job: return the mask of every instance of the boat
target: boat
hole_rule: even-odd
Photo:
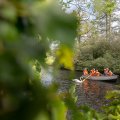
[[[99,76],[89,76],[91,75],[86,76],[82,75],[80,78],[80,79],[84,79],[98,81],[116,81],[117,80],[119,76],[117,75],[107,76],[103,75]]]

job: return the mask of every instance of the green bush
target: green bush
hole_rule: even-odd
[[[120,55],[120,46],[119,48],[120,43],[119,40],[113,41],[111,43],[107,41],[102,38],[98,37],[95,41],[95,39],[91,40],[92,39],[81,42],[80,55],[80,56],[77,61],[78,61],[76,67],[77,69],[81,70],[85,68],[85,67],[89,69],[96,68],[101,71],[103,71],[103,69],[107,67],[112,70],[112,71],[116,73],[120,73],[120,61],[119,63]]]
[[[98,41],[100,40],[94,42],[96,43],[93,45],[93,58],[96,59],[100,57],[103,57],[106,52],[107,51],[111,48],[110,47],[109,43],[104,40],[102,40]]]
[[[106,95],[106,99],[110,101],[110,102],[107,106],[103,107],[105,111],[106,116],[105,119],[106,120],[119,120],[120,118],[120,99],[119,101],[120,97],[120,91],[119,90],[115,90],[113,91],[109,91]]]
[[[84,61],[89,60],[93,60],[93,49],[91,45],[84,45],[86,46],[81,46],[80,53],[80,59]]]
[[[97,68],[99,71],[103,71],[104,69],[105,68],[109,66],[107,60],[106,59],[99,57],[101,58],[98,58],[94,60],[93,60],[91,65],[93,68]]]

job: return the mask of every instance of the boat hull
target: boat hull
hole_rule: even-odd
[[[100,76],[81,76],[82,78],[90,80],[99,81],[116,81],[118,79],[118,75],[109,76],[105,76],[104,75]]]

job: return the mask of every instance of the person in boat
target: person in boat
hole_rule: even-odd
[[[93,68],[90,72],[90,76],[95,76],[96,70],[95,72],[95,68]]]
[[[104,75],[108,75],[109,71],[109,68],[105,68],[104,71]]]
[[[86,67],[83,71],[83,75],[86,75],[84,76],[89,75],[88,73],[88,71]]]
[[[95,76],[100,76],[101,74],[97,69],[95,72]]]
[[[108,75],[108,76],[112,76],[113,74],[111,70],[109,70]]]

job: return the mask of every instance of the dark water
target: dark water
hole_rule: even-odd
[[[85,80],[84,82],[76,85],[76,94],[78,97],[77,104],[78,106],[82,105],[86,105],[89,106],[94,109],[100,111],[101,106],[106,105],[107,105],[109,101],[105,99],[105,95],[107,91],[118,89],[118,87],[116,85],[120,84],[119,80],[118,80],[115,82],[110,83],[110,82],[95,81]],[[64,92],[68,91],[71,84],[76,84],[72,81],[71,80],[73,77],[78,78],[82,75],[81,74],[80,72],[75,72],[75,74],[76,75],[72,76],[73,73],[69,72],[71,71],[61,70],[59,73],[59,75],[57,79],[57,80],[60,85],[60,91]]]
[[[119,79],[115,82],[109,83],[111,82],[94,81],[86,80],[83,82],[79,84],[77,84],[71,80],[74,78],[78,78],[83,74],[79,72],[75,72],[74,75],[72,72],[65,70],[60,70],[56,77],[55,76],[55,81],[60,85],[59,88],[59,92],[65,93],[63,92],[68,92],[70,87],[72,84],[76,84],[75,92],[77,97],[78,95],[77,104],[78,106],[82,105],[86,105],[91,107],[92,108],[96,110],[101,111],[101,106],[106,105],[107,105],[109,101],[105,99],[105,95],[107,92],[107,91],[119,89],[117,86],[118,85],[120,85],[120,79]],[[54,73],[52,66],[51,68],[47,69],[48,70],[42,69],[41,76],[42,81],[45,86],[52,84],[53,80],[53,76],[52,76]]]

